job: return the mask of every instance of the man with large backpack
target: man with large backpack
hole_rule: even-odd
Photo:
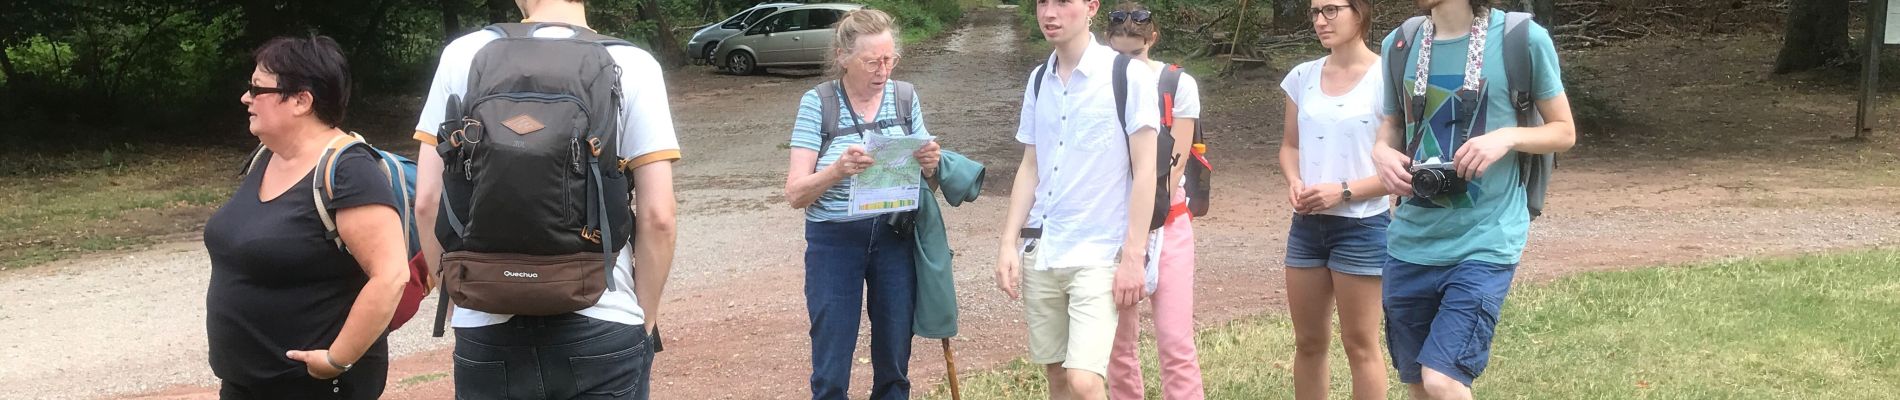
[[[1555,48],[1548,31],[1522,14],[1490,9],[1487,0],[1414,0],[1430,14],[1411,19],[1384,40],[1388,88],[1382,109],[1384,114],[1373,156],[1382,185],[1402,199],[1387,230],[1389,258],[1383,267],[1383,297],[1388,345],[1392,361],[1414,398],[1470,399],[1472,382],[1484,371],[1500,311],[1525,245],[1531,219],[1542,211],[1542,194],[1550,172],[1550,154],[1565,151],[1575,144],[1575,128],[1561,80]]]
[[[595,33],[587,27],[584,0],[516,0],[527,20],[517,24],[498,24],[454,40],[445,49],[419,121],[418,224],[431,265],[439,271],[443,298],[454,301],[452,324],[456,332],[454,380],[458,398],[561,399],[594,396],[646,398],[653,353],[660,348],[654,323],[662,289],[670,270],[675,237],[671,163],[680,157],[658,63],[646,52],[620,40]],[[446,309],[437,307],[436,335],[441,336]]]
[[[1013,298],[1023,298],[1029,332],[1030,361],[1044,365],[1052,399],[1106,399],[1104,383],[1119,314],[1143,297],[1143,272],[1148,252],[1148,233],[1165,222],[1166,206],[1155,215],[1157,192],[1166,204],[1166,191],[1156,191],[1158,172],[1168,168],[1158,162],[1157,132],[1160,121],[1156,76],[1151,68],[1098,43],[1089,30],[1090,20],[1100,8],[1100,0],[1051,0],[1037,3],[1037,24],[1054,49],[1052,56],[1031,73],[1015,138],[1025,146],[1001,237],[996,274],[998,287]]]

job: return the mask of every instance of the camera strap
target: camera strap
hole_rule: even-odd
[[[1485,87],[1482,75],[1484,60],[1483,56],[1489,25],[1489,11],[1475,17],[1469,34],[1467,58],[1465,66],[1463,83],[1457,93],[1455,129],[1461,133],[1457,140],[1461,142],[1470,137],[1480,92]],[[1424,132],[1424,114],[1427,103],[1427,95],[1435,36],[1434,23],[1427,17],[1420,25],[1417,35],[1420,39],[1412,96],[1406,110],[1412,126],[1412,137],[1408,146],[1407,157],[1417,157]],[[1454,143],[1449,149],[1455,149],[1458,143]]]

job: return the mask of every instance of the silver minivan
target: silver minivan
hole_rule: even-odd
[[[859,4],[833,3],[797,6],[781,9],[738,34],[721,41],[714,53],[713,64],[739,75],[748,75],[761,72],[766,67],[801,66],[824,66],[834,32],[832,27],[845,13],[862,8]]]
[[[722,21],[708,25],[694,33],[688,43],[686,50],[688,56],[697,63],[710,61],[719,42],[742,31],[782,8],[796,6],[798,3],[768,3],[754,6],[738,13]]]

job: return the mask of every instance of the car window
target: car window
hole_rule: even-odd
[[[766,7],[758,9],[744,18],[744,26],[751,26],[755,24],[760,20],[770,15],[779,9],[776,7]]]
[[[784,32],[808,29],[809,24],[812,14],[811,10],[796,10],[783,13],[773,18],[775,22],[770,24],[772,32]]]
[[[720,22],[720,27],[728,29],[735,29],[742,28],[750,25],[741,23],[742,21],[757,13],[749,11],[737,14],[724,21]]]
[[[811,14],[809,23],[805,29],[825,29],[829,28],[841,19],[841,13],[837,10],[814,10]]]
[[[779,19],[785,19],[785,15],[771,15],[767,20],[752,26],[751,24],[749,28],[745,28],[745,34],[764,34],[764,32],[771,32],[771,27],[775,27],[775,25],[779,25]]]

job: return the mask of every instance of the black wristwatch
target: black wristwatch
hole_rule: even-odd
[[[1342,202],[1348,202],[1352,201],[1352,192],[1347,182],[1341,182],[1342,188]]]

